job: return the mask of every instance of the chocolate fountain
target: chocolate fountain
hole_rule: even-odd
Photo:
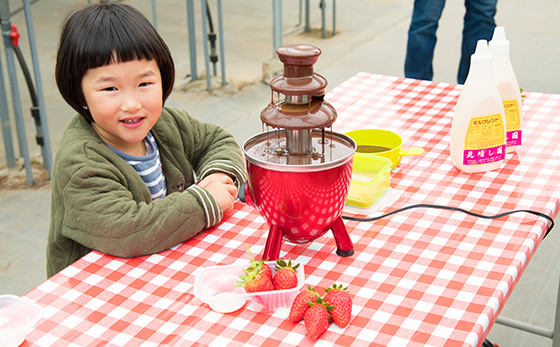
[[[308,243],[332,230],[337,247],[337,255],[348,256],[354,254],[353,245],[340,215],[347,197],[352,171],[352,160],[357,144],[346,135],[333,132],[331,128],[337,117],[336,111],[324,98],[327,81],[323,76],[315,73],[313,67],[321,53],[319,48],[308,45],[285,45],[275,50],[284,66],[284,74],[273,79],[270,83],[272,91],[271,103],[262,111],[263,133],[253,136],[244,143],[243,148],[247,164],[248,180],[240,193],[240,199],[257,208],[270,227],[263,259],[278,260],[282,239],[295,243]]]

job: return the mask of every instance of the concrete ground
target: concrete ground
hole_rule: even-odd
[[[177,86],[167,105],[182,107],[200,119],[219,124],[232,133],[240,143],[261,130],[260,112],[269,102],[271,93],[267,84],[261,83],[264,65],[274,69],[272,27],[272,1],[239,0],[223,2],[225,55],[227,87],[220,87],[220,77],[214,77],[212,91],[205,90],[206,81],[188,82],[187,75],[191,75],[185,1],[171,0],[157,0],[155,16],[158,30],[169,45],[175,60],[177,71]],[[321,38],[321,13],[318,0],[311,0],[311,34],[300,29],[283,37],[283,43],[308,43],[321,47],[323,54],[314,69],[329,80],[329,90],[361,71],[402,77],[408,28],[413,0],[366,0],[338,1],[336,12],[336,35],[332,35],[332,1],[327,0],[327,38]],[[0,187],[0,294],[9,293],[22,295],[45,280],[45,248],[50,216],[50,188],[48,180],[31,188],[26,187],[24,172],[21,185],[14,177],[15,188]],[[521,87],[529,91],[560,94],[559,30],[560,3],[556,0],[537,1],[509,0],[498,2],[497,24],[505,27],[507,36],[511,43],[511,58]],[[556,251],[560,248],[560,237],[554,231],[539,248],[502,311],[502,315],[552,329],[554,321],[560,266]],[[54,80],[54,63],[60,24],[71,9],[88,4],[88,0],[37,0],[31,6],[38,50],[48,125],[53,153],[57,149],[64,129],[74,113],[59,96]],[[440,23],[434,61],[435,81],[455,83],[459,58],[464,7],[462,2],[448,1]],[[551,340],[495,324],[488,337],[503,347],[516,346],[541,347],[552,346]],[[30,102],[22,74],[17,72],[30,156],[40,162],[40,147],[35,144],[35,127],[29,112]],[[25,18],[19,0],[10,0],[11,23],[17,25],[21,35],[20,44],[27,61],[31,65]],[[283,4],[283,29],[288,31],[299,23],[299,0],[285,0]],[[197,75],[203,78],[204,71],[200,3],[196,0]],[[140,9],[150,20],[153,15],[150,0],[122,0]],[[13,174],[15,170],[1,170],[7,166],[3,140],[0,146],[0,178],[7,173]],[[10,115],[15,154],[19,152],[10,98]],[[7,90],[9,87],[5,55],[2,47],[1,61]],[[209,0],[215,27],[217,23],[216,1]]]

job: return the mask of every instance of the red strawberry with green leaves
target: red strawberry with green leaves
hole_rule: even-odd
[[[348,325],[351,319],[352,303],[351,297],[346,288],[344,288],[342,284],[338,285],[335,283],[330,287],[325,290],[326,294],[323,300],[333,306],[332,310],[330,312],[333,322],[339,326],[339,327],[344,328]]]
[[[236,286],[239,287],[244,287],[246,292],[253,292],[270,291],[275,289],[272,283],[272,273],[270,267],[262,261],[255,261],[251,253],[248,244],[247,249],[250,255],[251,261],[248,267],[244,271],[243,275],[239,276],[239,280]]]
[[[255,269],[261,269],[265,276],[267,276],[272,282],[272,271],[270,267],[265,263],[265,260],[258,261],[254,260],[254,259],[251,253],[248,244],[247,247],[250,257],[251,261],[249,266],[246,270],[251,271]]]
[[[296,323],[303,319],[306,311],[309,309],[309,302],[314,303],[319,296],[319,294],[315,291],[314,287],[309,286],[302,290],[295,298],[292,304],[288,319],[292,322]]]
[[[306,329],[306,336],[314,339],[318,338],[321,334],[327,330],[329,326],[330,318],[329,312],[333,307],[326,304],[319,296],[314,303],[309,303],[310,307],[304,314],[304,321]]]
[[[261,270],[263,274],[263,275],[267,277],[272,281],[273,277],[272,271],[269,265],[268,265],[263,261],[261,264]]]
[[[282,259],[278,259],[275,266],[276,272],[273,277],[272,281],[275,289],[278,290],[294,288],[298,285],[297,275],[297,268],[299,267],[299,263],[293,266],[291,260],[288,260],[288,263]]]
[[[255,292],[270,291],[275,290],[271,280],[262,272],[260,268],[256,268],[250,271],[245,269],[245,274],[240,276],[240,280],[238,282],[237,287],[243,287],[247,293]]]

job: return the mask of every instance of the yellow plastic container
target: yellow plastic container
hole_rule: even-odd
[[[371,207],[387,190],[390,186],[390,180],[391,160],[386,158],[375,155],[355,152],[353,159],[353,166],[352,177],[350,185],[349,192],[346,202],[347,205],[364,208]]]

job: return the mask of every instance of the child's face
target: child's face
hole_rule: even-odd
[[[163,107],[161,74],[155,60],[135,60],[127,62],[114,63],[87,71],[82,80],[82,89],[90,112],[94,121],[91,126],[103,140],[118,150],[133,155],[145,155],[145,148],[143,140],[159,118]]]

